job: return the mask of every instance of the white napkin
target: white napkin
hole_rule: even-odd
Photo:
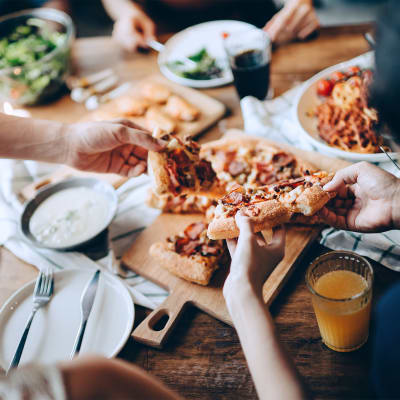
[[[241,102],[245,131],[250,134],[264,137],[279,142],[288,143],[298,148],[322,152],[308,142],[297,125],[295,118],[294,102],[304,85],[298,85],[280,96],[272,100],[260,101],[253,97],[245,97]],[[373,259],[393,270],[400,271],[400,231],[395,231],[373,234],[363,234],[328,228],[322,231],[320,243],[329,248],[336,250],[350,250]],[[399,177],[399,172],[390,161],[378,165]],[[357,58],[358,63],[363,56]]]
[[[119,204],[117,214],[109,229],[109,234],[112,251],[105,258],[95,262],[80,252],[61,252],[39,249],[24,241],[19,233],[18,222],[22,207],[17,198],[18,191],[37,178],[53,171],[59,167],[53,165],[28,161],[0,160],[0,243],[21,259],[41,269],[51,265],[55,270],[67,268],[107,269],[119,274],[120,278],[128,287],[135,303],[153,309],[165,300],[167,292],[163,289],[132,272],[127,272],[120,269],[117,261],[129,247],[139,233],[155,219],[159,212],[146,206],[145,201],[150,179],[146,176],[131,179],[118,190]]]

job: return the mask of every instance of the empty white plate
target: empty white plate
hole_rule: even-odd
[[[255,26],[241,21],[229,20],[219,20],[199,24],[185,29],[171,37],[165,44],[164,50],[159,54],[158,61],[161,72],[169,79],[181,85],[197,88],[210,88],[229,84],[234,80],[229,66],[223,45],[222,33],[234,33],[256,28]],[[207,80],[197,80],[184,78],[175,74],[166,64],[181,58],[190,56],[198,51],[205,47],[210,55],[218,60],[226,60],[226,66],[221,77]]]
[[[78,330],[80,322],[80,300],[82,292],[85,286],[92,277],[95,271],[73,269],[54,272],[54,293],[48,305],[38,310],[32,324],[21,359],[20,365],[33,361],[46,364],[69,359]],[[116,278],[107,272],[102,272],[94,304],[89,319],[83,340],[80,354],[90,353],[113,357],[121,350],[130,335],[134,320],[134,305],[128,289]],[[32,297],[35,281],[31,281],[12,295],[0,310],[0,366],[7,369],[16,349],[25,326],[26,321],[32,309]]]

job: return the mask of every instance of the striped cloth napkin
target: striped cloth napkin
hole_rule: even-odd
[[[253,97],[246,97],[241,101],[241,105],[246,132],[253,135],[262,136],[278,142],[288,143],[294,147],[319,152],[322,150],[317,149],[305,139],[295,120],[294,103],[303,85],[298,85],[275,99],[262,102]],[[400,232],[394,230],[383,233],[369,234],[363,234],[339,230],[332,228],[327,228],[321,233],[320,244],[334,250],[348,250],[356,252],[361,255],[367,256],[393,270],[400,271]],[[399,172],[391,162],[375,163],[375,164],[399,177]],[[353,61],[358,62],[363,55]]]
[[[57,270],[70,268],[103,269],[109,270],[117,275],[127,286],[135,303],[153,309],[164,301],[168,293],[163,289],[132,272],[121,269],[119,265],[119,260],[124,252],[128,249],[137,236],[146,227],[156,218],[159,212],[146,206],[145,201],[146,195],[150,185],[150,179],[145,175],[129,180],[117,190],[119,201],[117,214],[109,229],[109,246],[111,250],[106,257],[95,262],[82,253],[76,252],[61,252],[39,249],[24,241],[19,233],[18,224],[22,206],[17,197],[19,191],[33,181],[55,171],[58,167],[54,165],[28,161],[0,160],[0,244],[4,246],[19,258],[41,269],[50,266]]]

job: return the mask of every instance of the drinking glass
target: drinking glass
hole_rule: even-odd
[[[259,29],[254,28],[244,31],[239,31],[228,35],[224,40],[224,47],[227,54],[234,79],[234,84],[240,99],[248,95],[253,96],[263,101],[268,93],[270,78],[271,42],[266,32]]]
[[[372,293],[373,275],[373,270],[369,262],[364,258],[352,252],[342,251],[333,251],[319,257],[311,263],[306,273],[306,284],[311,293],[314,310],[323,342],[331,349],[340,352],[349,352],[359,348],[368,340]]]

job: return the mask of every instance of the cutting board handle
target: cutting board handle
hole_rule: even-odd
[[[137,328],[133,331],[132,336],[138,342],[148,345],[152,347],[161,348],[169,336],[187,304],[189,303],[188,299],[176,292],[172,292],[163,303],[149,314],[147,318],[140,323]],[[158,325],[165,324],[159,328]]]

